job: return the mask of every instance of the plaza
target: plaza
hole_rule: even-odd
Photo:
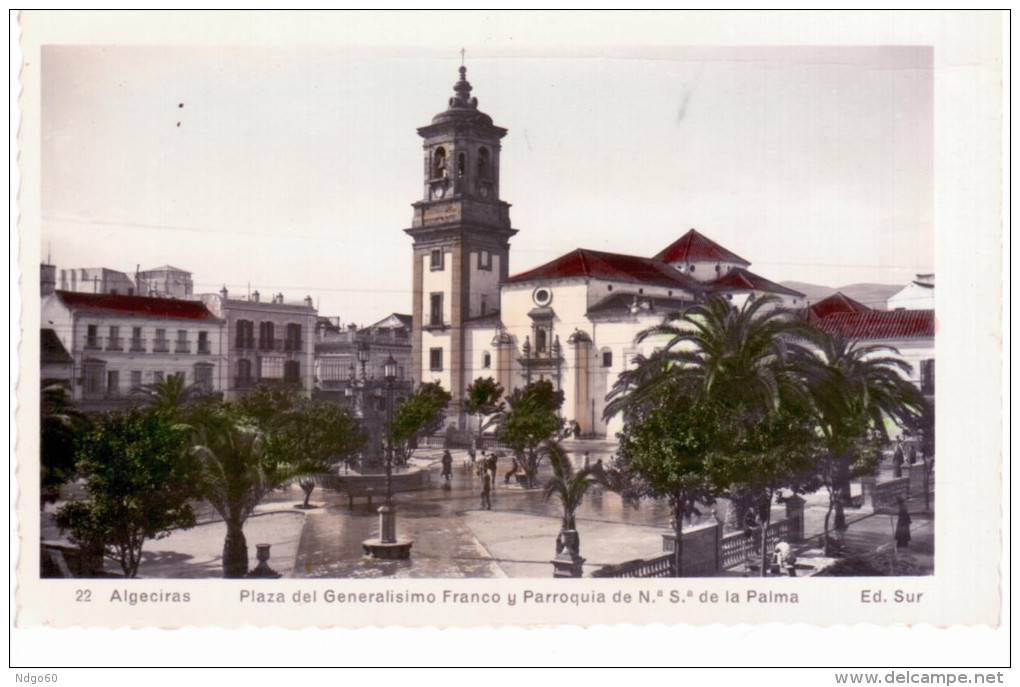
[[[378,560],[363,555],[362,541],[378,534],[378,515],[362,499],[350,507],[344,494],[316,487],[313,497],[314,510],[295,509],[303,494],[295,486],[275,492],[264,501],[244,527],[249,549],[254,554],[256,544],[271,544],[270,566],[286,578],[550,578],[560,518],[556,501],[544,502],[541,490],[529,490],[497,480],[491,512],[479,508],[480,479],[468,463],[467,451],[454,450],[454,476],[447,489],[440,475],[440,449],[420,450],[414,465],[429,470],[430,484],[424,489],[396,494],[400,533],[415,540],[411,558],[403,561]],[[644,500],[637,508],[623,503],[619,495],[594,487],[580,507],[577,518],[585,576],[605,566],[660,555],[669,514],[665,503]],[[138,578],[216,578],[222,574],[223,524],[210,509],[195,527],[146,544]],[[890,516],[863,510],[847,510],[848,530],[844,538],[849,553],[861,554],[889,548],[893,539]],[[921,498],[909,501],[912,520],[910,549],[899,553],[927,574],[934,572],[934,500],[928,513]],[[794,544],[805,571],[813,558],[829,564],[817,547],[827,504],[822,492],[805,497],[805,541]],[[569,441],[564,443],[576,459],[588,452],[591,460],[607,459],[615,445],[605,441]],[[720,572],[722,576],[745,576],[743,564]],[[59,537],[55,527],[44,525],[44,540]],[[884,464],[882,474],[891,477],[891,468]]]

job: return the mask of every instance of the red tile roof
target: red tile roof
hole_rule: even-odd
[[[692,228],[680,238],[656,255],[654,259],[668,263],[683,262],[721,262],[738,263],[747,266],[750,262],[733,253]]]
[[[810,306],[809,310],[809,317],[813,319],[820,319],[832,314],[839,313],[866,312],[872,310],[867,306],[846,296],[840,292],[836,293]]]
[[[935,333],[935,319],[933,310],[897,310],[889,311],[870,310],[854,312],[834,313],[818,321],[816,325],[824,331],[850,339],[890,339],[913,338],[933,338]]]
[[[94,294],[60,291],[55,292],[66,306],[80,312],[117,315],[139,316],[169,319],[203,320],[214,321],[218,319],[199,301],[194,301],[113,294]]]
[[[530,280],[575,277],[588,277],[616,281],[683,288],[688,291],[701,292],[701,287],[696,281],[661,261],[641,257],[581,249],[577,249],[550,262],[525,272],[510,277],[509,282],[514,283],[526,282]]]
[[[771,281],[742,268],[734,268],[719,278],[707,284],[707,289],[711,292],[746,291],[757,291],[797,297],[806,297],[803,293],[798,292]]]

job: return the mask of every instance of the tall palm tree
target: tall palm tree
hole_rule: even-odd
[[[711,443],[693,442],[694,453],[685,446],[686,465],[702,465],[696,471],[706,472],[710,463],[720,468],[713,475],[688,473],[687,478],[709,497],[735,489],[770,493],[796,479],[805,462],[783,430],[789,424],[790,410],[805,398],[804,379],[793,362],[807,353],[806,345],[812,331],[802,318],[782,308],[773,297],[750,297],[738,308],[720,296],[710,296],[706,302],[667,317],[663,322],[640,333],[636,341],[665,340],[665,346],[622,375],[611,392],[607,415],[622,413],[626,421],[623,445],[631,436],[641,437],[643,443],[656,444],[648,431],[673,432],[663,424],[653,429],[652,407],[664,394],[673,398],[672,405],[713,410],[685,416],[691,437],[713,437]],[[656,467],[650,464],[643,467],[646,472]],[[710,482],[715,490],[703,491]]]
[[[548,457],[553,470],[553,477],[546,483],[542,497],[547,501],[555,496],[559,501],[562,507],[560,535],[557,540],[557,555],[564,546],[570,546],[576,555],[580,553],[579,537],[576,531],[575,513],[581,504],[590,485],[599,479],[598,471],[593,467],[585,467],[575,470],[566,452],[558,441],[547,440],[542,450]]]
[[[818,333],[814,338],[819,353],[809,355],[802,360],[801,368],[806,371],[816,421],[825,447],[822,478],[829,492],[830,500],[824,528],[827,542],[831,515],[835,510],[837,530],[845,527],[842,512],[843,501],[849,496],[849,481],[854,475],[869,472],[874,468],[880,444],[889,441],[885,421],[887,417],[900,426],[914,426],[925,410],[926,402],[920,392],[906,377],[912,367],[900,357],[897,350],[891,346],[851,342],[841,337]]]

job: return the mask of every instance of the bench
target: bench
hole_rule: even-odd
[[[367,498],[367,507],[370,511],[372,508],[372,498],[376,490],[371,487],[360,489],[349,489],[346,491],[349,503],[349,509],[353,509],[353,502],[354,498],[363,496]]]

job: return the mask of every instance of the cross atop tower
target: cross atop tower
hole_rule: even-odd
[[[464,48],[462,47],[460,51],[461,56],[462,60],[462,66],[466,65],[465,64],[465,54],[466,52]]]

